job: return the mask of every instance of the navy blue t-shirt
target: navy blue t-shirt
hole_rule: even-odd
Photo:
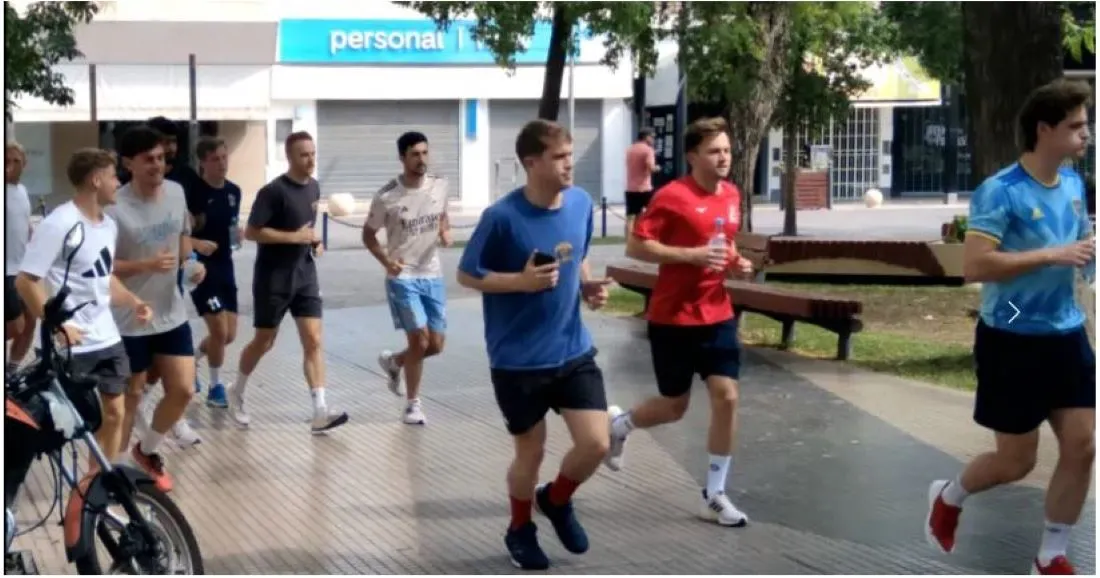
[[[188,198],[189,210],[195,217],[195,227],[192,233],[194,238],[212,241],[217,244],[217,249],[209,256],[199,255],[199,261],[221,265],[231,264],[232,254],[231,247],[230,228],[234,220],[239,218],[241,198],[241,189],[228,179],[219,189],[200,179],[195,185]]]
[[[534,206],[524,197],[522,188],[511,192],[485,210],[464,251],[459,266],[460,271],[479,279],[490,273],[517,273],[522,271],[534,251],[554,255],[560,263],[559,280],[555,288],[534,293],[500,293],[483,295],[485,336],[491,369],[528,370],[560,367],[592,350],[593,341],[581,318],[581,263],[587,256],[593,229],[592,202],[588,193],[577,186],[565,190],[561,207],[549,210]]]

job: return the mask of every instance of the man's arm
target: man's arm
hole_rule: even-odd
[[[113,264],[113,275],[123,279],[136,275],[148,273],[153,270],[153,260],[126,260],[116,259]]]
[[[660,235],[669,222],[676,218],[675,212],[669,207],[667,202],[659,194],[654,196],[649,206],[637,219],[634,234],[628,238],[626,248],[626,255],[631,258],[650,263],[664,264],[687,263],[691,262],[690,249],[665,245],[659,241]]]
[[[110,278],[110,296],[112,305],[131,308],[135,308],[142,302],[135,294],[128,290],[117,276],[112,274]]]
[[[502,273],[491,271],[485,267],[486,248],[494,245],[500,241],[494,214],[491,210],[486,210],[482,215],[461,257],[457,274],[457,282],[464,287],[484,293],[512,293],[521,291],[519,290],[523,273]]]
[[[369,209],[367,218],[365,219],[361,238],[364,245],[376,260],[386,268],[388,269],[390,264],[390,259],[382,247],[377,237],[378,233],[385,225],[385,207],[380,195],[376,195],[372,201]]]
[[[1005,187],[991,178],[980,186],[971,199],[967,233],[964,243],[964,277],[967,283],[1001,281],[1022,275],[1052,262],[1052,252],[1048,249],[1019,252],[1007,252],[999,250],[1002,238],[1008,227],[1010,205]]]
[[[660,168],[656,161],[655,151],[651,146],[650,148],[647,160],[647,166],[648,170],[652,173],[659,172]]]

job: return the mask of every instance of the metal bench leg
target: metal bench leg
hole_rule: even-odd
[[[837,359],[840,360],[845,361],[849,360],[851,353],[851,332],[846,330],[838,332],[838,340]]]
[[[790,348],[794,338],[795,322],[792,320],[784,320],[782,323],[782,331],[780,348],[785,350]]]

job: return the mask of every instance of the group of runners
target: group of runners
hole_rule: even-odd
[[[524,125],[515,142],[527,181],[484,211],[460,259],[457,282],[481,293],[491,383],[515,451],[507,476],[511,516],[504,540],[513,565],[530,570],[549,568],[532,516],[537,508],[568,552],[587,552],[590,541],[574,510],[572,495],[602,465],[620,472],[630,433],[682,419],[697,375],[705,384],[710,407],[706,482],[698,491],[700,516],[722,526],[742,527],[749,519],[726,494],[735,444],[741,363],[738,318],[723,284],[727,278],[753,275],[753,264],[736,251],[742,193],[728,180],[731,158],[728,125],[720,118],[692,122],[683,136],[689,173],[652,194],[648,178],[657,165],[641,145],[629,156],[633,225],[625,253],[660,266],[647,316],[657,395],[626,410],[609,404],[594,342],[583,321],[582,305],[596,310],[607,302],[609,281],[590,270],[588,253],[594,227],[591,195],[573,184],[572,137],[555,122],[536,120]],[[297,326],[312,405],[311,432],[325,432],[349,421],[346,413],[331,410],[325,399],[321,290],[315,260],[324,252],[314,228],[321,191],[312,176],[317,152],[309,133],[292,133],[285,142],[289,171],[261,188],[240,236],[258,244],[253,286],[255,335],[241,353],[235,384],[221,381],[226,345],[236,337],[237,291],[229,247],[236,244],[240,189],[226,179],[227,153],[223,142],[205,138],[197,146],[201,175],[175,165],[173,128],[152,122],[123,134],[117,152],[132,180],[119,188],[114,154],[94,148],[74,153],[67,169],[75,197],[51,212],[34,231],[12,228],[11,183],[18,183],[18,149],[10,146],[5,155],[9,206],[6,316],[14,342],[9,364],[20,362],[18,344],[61,279],[61,240],[74,223],[85,223],[85,242],[73,260],[72,303],[93,300],[63,330],[73,345],[74,369],[98,377],[106,416],[98,438],[112,460],[129,447],[130,432],[147,385],[160,382],[165,392],[130,453],[168,491],[172,485],[159,451],[166,435],[187,446],[198,439],[181,418],[197,387],[196,358],[205,358],[209,368],[207,404],[226,409],[242,427],[251,423],[245,404],[246,386],[288,311]],[[925,529],[931,545],[951,552],[965,497],[1024,477],[1035,464],[1039,425],[1049,420],[1059,441],[1059,461],[1048,492],[1044,536],[1032,570],[1045,575],[1074,572],[1066,557],[1070,530],[1079,517],[1091,478],[1095,405],[1095,358],[1073,290],[1077,268],[1094,265],[1094,248],[1081,178],[1060,165],[1085,153],[1089,87],[1059,80],[1034,92],[1018,121],[1025,150],[1019,162],[991,177],[974,193],[966,247],[966,276],[984,284],[975,347],[978,383],[975,420],[995,432],[996,449],[973,460],[957,479],[932,483]],[[362,242],[386,272],[385,287],[395,328],[405,334],[404,349],[377,356],[392,392],[407,398],[401,419],[410,425],[427,423],[420,396],[424,360],[442,353],[447,329],[445,283],[438,250],[451,244],[446,180],[429,173],[429,141],[423,134],[409,131],[396,141],[402,172],[376,192],[364,225]],[[551,409],[566,422],[573,443],[552,482],[538,484]],[[195,352],[180,282],[197,285],[190,294],[209,331]],[[20,259],[14,238],[29,240]],[[12,284],[23,303],[12,303]]]

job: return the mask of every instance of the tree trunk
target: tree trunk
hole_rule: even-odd
[[[763,193],[767,191],[755,191],[755,171],[758,151],[769,127],[783,86],[790,39],[790,6],[780,2],[752,2],[749,8],[750,13],[759,26],[760,36],[759,43],[766,56],[748,93],[731,103],[729,118],[731,133],[731,151],[733,155],[730,178],[742,191],[742,230],[752,232],[752,193]]]
[[[783,128],[783,148],[784,152],[782,186],[782,193],[784,205],[784,215],[783,236],[797,236],[797,216],[796,181],[799,167],[797,142],[798,128],[797,123],[789,122]]]
[[[556,3],[554,11],[550,42],[545,69],[543,91],[539,106],[538,118],[547,120],[556,121],[559,116],[563,78],[573,22],[569,14],[566,3]]]
[[[1063,2],[962,2],[964,60],[963,64],[965,95],[969,119],[969,140],[972,163],[972,183],[975,187],[983,180],[1017,159],[1021,151],[1017,137],[1017,113],[1033,89],[1063,76],[1062,27]]]

